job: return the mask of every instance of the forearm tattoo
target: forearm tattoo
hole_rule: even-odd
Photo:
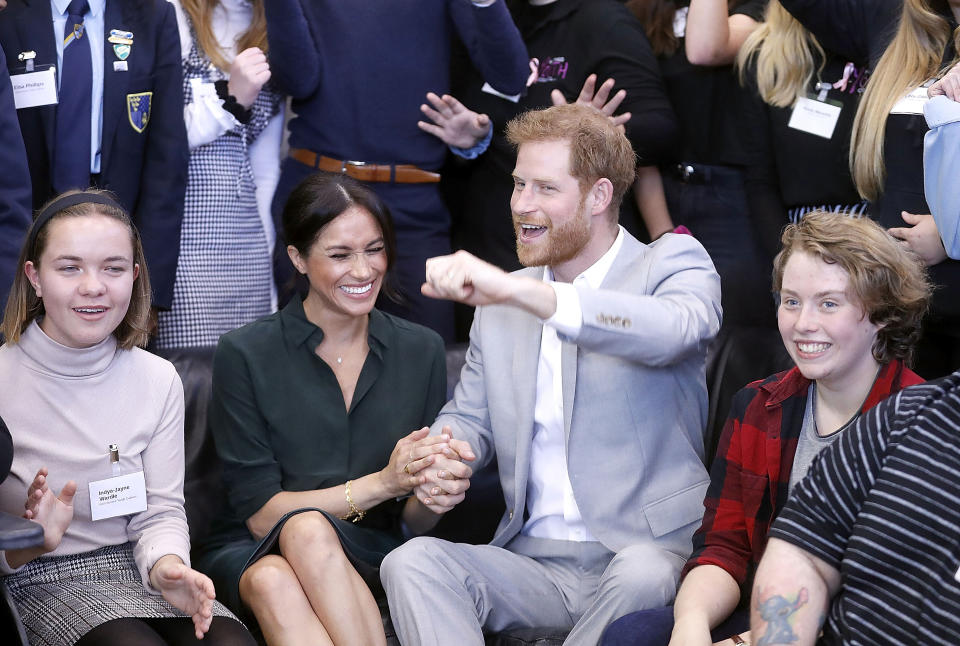
[[[781,595],[773,595],[762,601],[757,601],[757,611],[760,616],[767,624],[766,630],[756,643],[756,646],[772,646],[776,644],[788,644],[796,642],[800,637],[793,630],[791,619],[796,611],[808,601],[808,590],[802,587],[793,601]]]

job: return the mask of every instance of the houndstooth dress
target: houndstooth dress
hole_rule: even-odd
[[[191,150],[178,264],[171,311],[160,312],[156,349],[215,346],[221,334],[271,313],[272,259],[258,209],[248,147],[260,134],[279,109],[281,97],[268,83],[261,90],[252,108],[252,116],[248,123],[236,126],[213,141]],[[183,87],[186,105],[194,100],[191,79],[200,78],[211,83],[225,76],[211,64],[194,37],[190,53],[183,63],[184,73]]]
[[[145,589],[133,558],[132,542],[74,555],[34,559],[14,574],[7,576],[2,580],[17,608],[31,646],[67,646],[73,644],[92,629],[111,620],[131,617],[148,619],[187,616],[160,596],[151,594]],[[212,611],[214,616],[237,618],[216,600]]]

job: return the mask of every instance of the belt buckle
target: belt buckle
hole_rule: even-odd
[[[343,160],[341,163],[341,173],[347,173],[347,166],[358,167],[362,167],[367,165],[367,163],[362,161],[347,160]]]

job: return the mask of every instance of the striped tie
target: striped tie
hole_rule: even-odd
[[[56,123],[52,181],[54,189],[58,192],[73,188],[86,188],[90,185],[91,153],[92,63],[89,40],[84,30],[83,17],[89,8],[87,0],[71,0],[67,10],[68,15],[64,31],[63,51],[59,103],[56,114]]]

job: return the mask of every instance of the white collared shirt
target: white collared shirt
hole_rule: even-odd
[[[88,0],[88,10],[84,17],[84,34],[89,40],[92,66],[91,121],[91,149],[90,172],[95,175],[101,171],[101,152],[104,75],[104,16],[106,0]],[[58,91],[63,67],[64,34],[67,18],[67,10],[70,0],[50,0],[53,20],[53,28],[57,54],[57,73]]]
[[[622,226],[615,240],[608,251],[591,266],[575,278],[572,284],[553,281],[553,272],[548,266],[544,271],[544,279],[554,288],[557,299],[557,309],[553,316],[544,321],[538,364],[533,436],[530,457],[530,469],[527,487],[527,508],[529,515],[522,529],[522,534],[533,537],[584,542],[596,540],[584,523],[575,499],[567,468],[561,369],[561,341],[557,332],[572,337],[579,333],[582,323],[582,312],[576,286],[599,289],[622,245],[624,236]]]

